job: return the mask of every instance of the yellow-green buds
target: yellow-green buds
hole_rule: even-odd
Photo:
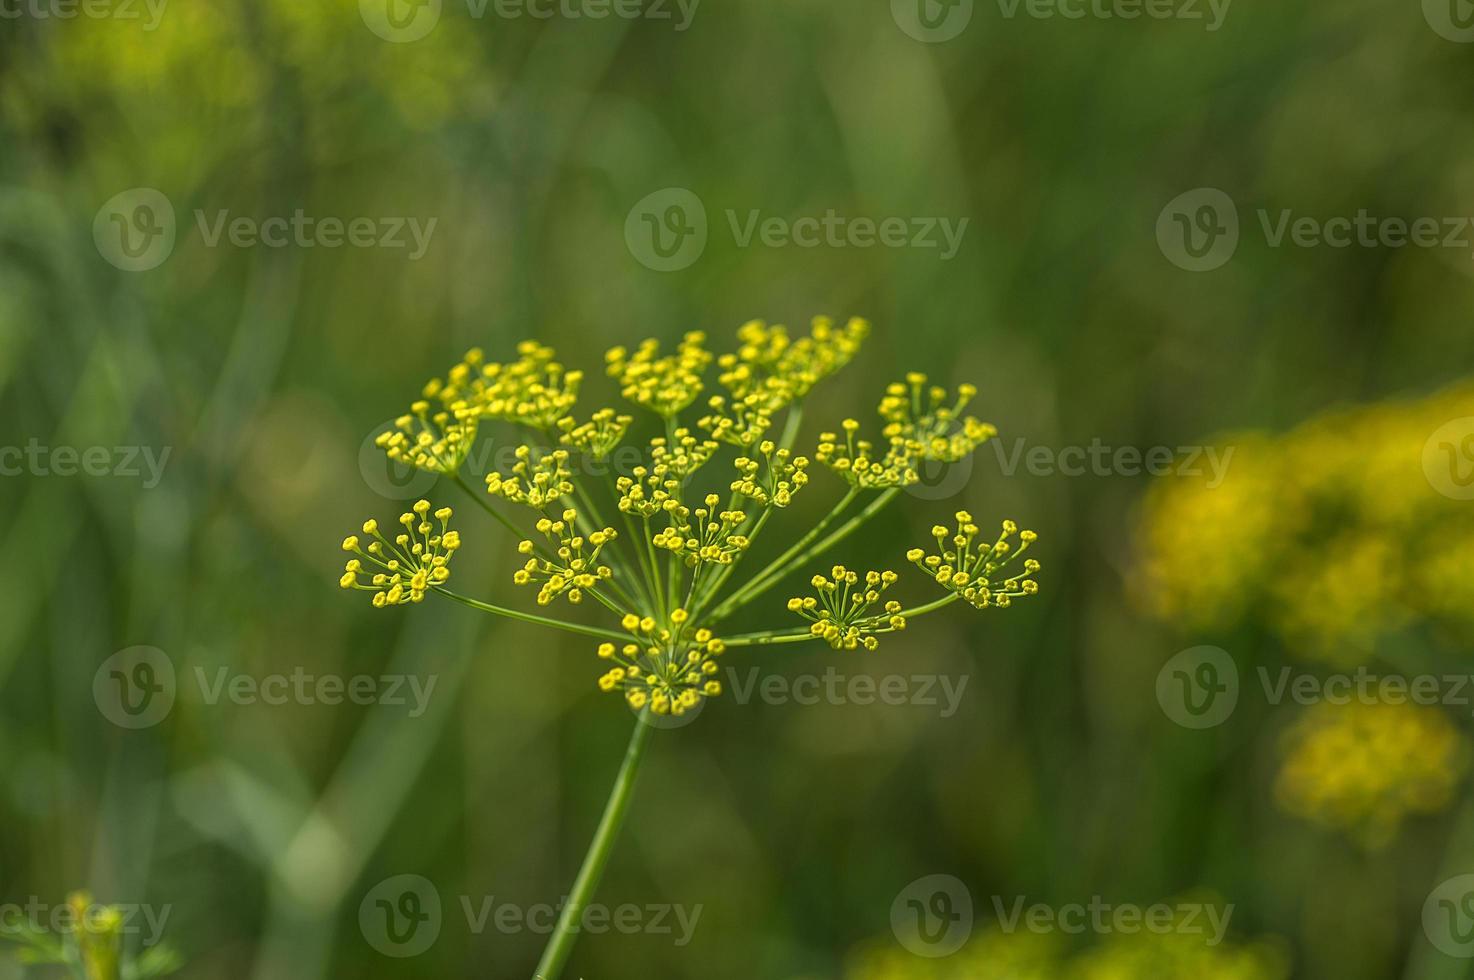
[[[606,371],[620,386],[623,397],[666,418],[672,417],[692,403],[702,389],[702,376],[713,356],[704,348],[705,333],[691,332],[685,335],[674,354],[661,357],[657,340],[645,340],[632,354],[623,347],[615,347],[606,353]]]
[[[871,614],[871,609],[898,577],[893,571],[859,573],[836,564],[831,570],[829,578],[817,573],[811,580],[818,597],[792,597],[787,604],[788,609],[811,622],[810,632],[816,637],[824,639],[834,649],[855,649],[862,646],[869,651],[879,647],[875,634],[903,630],[906,625],[899,603],[893,600],[885,602],[883,614]]]
[[[373,538],[364,549],[356,536],[344,540],[343,549],[359,556],[348,561],[340,581],[340,587],[373,592],[373,604],[379,608],[421,601],[430,589],[448,581],[450,559],[461,544],[459,533],[447,527],[453,511],[446,506],[431,513],[431,503],[422,499],[398,519],[403,530],[391,540],[381,534],[375,521],[366,521],[362,531]],[[373,570],[365,569],[365,561]]]
[[[1024,560],[1021,571],[1005,576],[1006,567],[1027,550],[1037,537],[1032,530],[1019,531],[1013,520],[1003,521],[1000,535],[990,547],[977,543],[979,529],[968,512],[960,511],[955,514],[957,524],[955,533],[940,525],[933,527],[932,534],[936,540],[937,554],[928,554],[918,547],[907,552],[907,558],[941,585],[977,608],[1007,607],[1014,598],[1036,594],[1039,586],[1031,576],[1041,568],[1040,563],[1033,559]],[[1016,549],[1012,541],[1016,535],[1020,543]]]
[[[523,445],[515,450],[516,461],[509,476],[493,473],[486,478],[488,492],[513,502],[522,504],[540,511],[573,492],[571,473],[567,465],[569,455],[567,450],[559,449],[536,455],[529,446]]]
[[[605,691],[622,690],[628,704],[636,710],[648,709],[658,715],[681,715],[696,707],[702,698],[720,695],[722,686],[715,676],[719,669],[717,659],[726,647],[706,629],[690,629],[688,611],[679,607],[671,612],[668,625],[660,625],[652,618],[626,615],[621,624],[633,641],[620,645],[605,643],[598,648],[598,656],[615,664],[598,679],[598,686]]]
[[[514,584],[542,583],[536,600],[539,605],[547,605],[560,595],[565,595],[570,603],[581,603],[585,591],[595,588],[599,582],[612,577],[612,568],[598,563],[598,558],[605,545],[615,540],[618,534],[611,528],[593,531],[585,537],[576,532],[578,514],[573,508],[563,511],[559,520],[544,518],[537,522],[535,529],[548,540],[548,547],[540,552],[532,540],[520,541],[518,549],[521,554],[533,556],[513,575]]]

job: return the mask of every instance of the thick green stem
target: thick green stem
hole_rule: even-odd
[[[583,911],[594,896],[618,835],[625,820],[637,774],[654,727],[640,716],[636,721],[623,761],[598,826],[548,944],[540,960],[533,980],[559,980],[577,937]]]
[[[479,610],[529,623],[600,638],[623,642],[627,642],[629,638],[627,634],[599,628],[561,621],[483,602],[438,587],[433,590],[443,596]]]

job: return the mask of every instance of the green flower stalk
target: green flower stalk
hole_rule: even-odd
[[[962,599],[975,608],[1001,608],[1037,592],[1037,560],[1010,565],[1035,539],[1008,520],[996,542],[982,546],[970,514],[958,512],[956,534],[938,528],[936,555],[914,548],[906,557],[947,594],[908,609],[888,591],[901,583],[894,570],[858,572],[836,563],[809,578],[815,594],[786,601],[799,622],[750,633],[723,635],[718,626],[789,576],[834,551],[917,480],[921,463],[959,461],[997,433],[994,427],[963,413],[977,389],[962,384],[954,397],[916,372],[887,387],[878,407],[884,449],[861,437],[855,418],[819,435],[813,459],[836,475],[841,492],[832,510],[767,564],[734,585],[734,576],[770,524],[811,482],[810,457],[796,452],[805,395],[856,357],[870,326],[855,318],[840,327],[820,316],[802,338],[756,320],[737,330],[738,349],[713,356],[702,332],[689,333],[667,354],[654,339],[608,351],[604,368],[623,398],[653,416],[653,434],[636,438],[636,418],[602,406],[582,418],[575,413],[584,375],[564,368],[551,349],[531,341],[518,346],[518,360],[498,365],[473,349],[441,379],[434,379],[380,445],[391,459],[449,478],[516,537],[524,561],[512,577],[516,585],[537,585],[539,607],[561,598],[578,607],[589,596],[612,617],[612,628],[528,613],[457,594],[448,588],[451,559],[462,544],[449,509],[421,500],[399,519],[403,531],[389,539],[372,520],[342,545],[351,554],[340,584],[371,593],[378,608],[417,603],[432,593],[494,615],[598,638],[599,689],[619,695],[639,719],[609,802],[536,976],[557,980],[572,949],[579,914],[591,899],[621,827],[656,716],[686,716],[722,693],[718,661],[730,648],[821,641],[836,650],[876,650],[880,636],[904,630],[910,620]],[[527,433],[509,473],[488,473],[483,494],[459,473],[476,439],[495,423],[511,424]],[[606,461],[630,448],[640,461],[613,477]],[[702,397],[713,362],[722,392]],[[606,524],[603,515],[617,512],[622,531]],[[701,416],[688,426],[680,418],[688,408]]]

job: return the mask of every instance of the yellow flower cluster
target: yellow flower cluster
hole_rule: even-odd
[[[852,418],[842,422],[843,440],[836,433],[822,433],[815,457],[857,488],[905,487],[919,480],[915,465],[920,461],[957,462],[998,433],[994,426],[961,413],[977,392],[973,385],[959,385],[957,397],[949,403],[946,388],[927,385],[927,375],[913,372],[906,375],[905,381],[889,384],[877,411],[886,424],[881,432],[888,445],[883,455],[877,456],[875,443],[857,436],[861,424]]]
[[[552,348],[529,340],[518,345],[519,360],[507,365],[487,365],[482,369],[486,384],[481,399],[485,414],[490,417],[521,423],[540,430],[550,429],[571,410],[575,403],[583,374],[579,371],[566,371],[558,361]]]
[[[802,456],[794,457],[789,450],[777,448],[771,440],[765,440],[757,447],[763,461],[740,457],[734,461],[739,477],[731,483],[730,488],[733,493],[756,501],[763,506],[786,507],[792,502],[793,495],[808,484],[807,468],[810,460]]]
[[[599,687],[604,691],[622,690],[629,705],[638,711],[647,707],[656,715],[682,715],[697,706],[703,697],[713,697],[721,694],[722,686],[715,676],[719,669],[717,658],[724,652],[724,644],[707,629],[692,629],[687,611],[679,607],[671,612],[668,624],[661,625],[652,617],[625,615],[621,627],[632,636],[632,642],[623,644],[605,643],[598,648],[599,657],[616,664],[599,678]]]
[[[519,553],[529,556],[526,564],[513,575],[514,582],[520,585],[542,582],[536,602],[540,605],[547,605],[560,595],[566,595],[570,603],[581,603],[584,591],[594,588],[599,581],[612,577],[612,568],[598,564],[599,555],[605,545],[617,537],[613,528],[592,531],[586,538],[576,532],[577,512],[572,508],[562,512],[560,520],[540,519],[535,528],[548,539],[552,557],[539,556],[537,544],[530,539],[521,541],[518,546]]]
[[[681,557],[686,566],[694,567],[700,564],[731,565],[749,546],[749,539],[738,532],[746,521],[746,514],[738,510],[716,510],[721,500],[717,494],[708,494],[704,500],[705,506],[691,510],[680,504],[670,511],[670,525],[653,536],[652,542],[657,548],[669,551]]]
[[[1146,500],[1141,530],[1144,575],[1137,577],[1141,600],[1156,614],[1192,630],[1229,627],[1251,609],[1263,610],[1267,622],[1297,653],[1343,665],[1363,663],[1385,637],[1426,623],[1465,639],[1474,631],[1474,509],[1435,490],[1421,463],[1427,442],[1449,420],[1474,415],[1474,387],[1466,384],[1417,401],[1380,403],[1327,413],[1283,435],[1230,435],[1216,441],[1235,450],[1220,482],[1179,476],[1157,480]]]
[[[831,578],[816,574],[810,581],[819,597],[794,597],[788,601],[787,608],[811,622],[810,633],[825,640],[832,648],[853,650],[860,646],[872,651],[878,647],[877,633],[903,630],[906,625],[899,602],[891,600],[884,604],[884,614],[871,614],[870,609],[899,577],[892,571],[868,571],[863,578],[863,587],[857,587],[861,581],[860,574],[837,564],[831,570]]]
[[[719,447],[715,441],[698,439],[685,428],[676,428],[673,433],[673,440],[667,440],[664,436],[651,439],[651,460],[652,474],[660,478],[673,478],[684,482],[710,459]]]
[[[1289,980],[1290,960],[1282,943],[1274,940],[1208,943],[1200,920],[1197,925],[1181,922],[1195,931],[1173,928],[1112,934],[1083,949],[1074,950],[1061,932],[990,929],[973,935],[961,949],[950,957],[925,958],[896,945],[894,940],[869,943],[852,954],[844,980]],[[1174,909],[1173,925],[1183,918],[1182,904],[1219,903],[1217,896],[1195,895],[1163,904]]]
[[[997,433],[996,427],[961,413],[976,394],[976,387],[969,384],[959,385],[956,399],[949,405],[947,390],[939,386],[927,386],[927,375],[913,372],[906,375],[905,382],[889,384],[877,412],[887,423],[882,434],[894,444],[899,440],[904,445],[917,447],[915,451],[922,459],[943,462],[955,462],[965,457]]]
[[[714,395],[707,403],[712,412],[697,423],[722,441],[744,447],[754,444],[767,429],[774,414],[806,395],[815,384],[844,367],[856,355],[869,331],[869,323],[854,317],[842,328],[836,329],[829,317],[817,317],[812,321],[810,336],[791,341],[786,327],[753,320],[738,329],[739,351],[718,357],[719,381],[730,393],[730,398]]]
[[[954,532],[939,524],[931,529],[939,553],[929,554],[919,548],[909,550],[906,557],[945,588],[977,608],[1008,607],[1013,598],[1037,594],[1037,582],[1027,577],[1039,571],[1040,562],[1028,558],[1018,573],[999,579],[999,575],[1036,540],[1037,535],[1028,529],[1020,532],[1013,520],[1004,521],[998,538],[986,549],[976,544],[980,530],[967,511],[958,511],[955,516],[958,525]],[[1016,534],[1021,544],[1015,549],[1011,540]]]
[[[715,441],[697,439],[684,427],[673,431],[674,441],[661,436],[651,440],[651,467],[634,467],[631,477],[618,477],[615,484],[619,494],[618,507],[623,512],[649,517],[663,511],[670,512],[680,506],[680,494],[683,483],[712,457],[719,445]]]
[[[1469,749],[1454,726],[1438,708],[1410,704],[1354,701],[1346,704],[1319,703],[1308,710],[1286,737],[1286,755],[1276,783],[1277,798],[1289,812],[1329,828],[1346,831],[1372,848],[1388,843],[1405,817],[1441,811],[1450,801],[1469,764]]]
[[[713,674],[722,643],[675,605],[682,596],[699,617],[715,624],[774,587],[792,566],[829,551],[881,509],[882,499],[831,529],[854,497],[847,493],[833,511],[748,580],[722,595],[729,574],[774,514],[810,483],[810,458],[830,466],[855,488],[896,488],[916,482],[918,461],[956,461],[995,432],[963,412],[976,390],[962,385],[954,398],[916,373],[887,388],[879,407],[887,450],[879,451],[858,436],[859,422],[846,420],[840,435],[822,434],[817,457],[795,455],[791,447],[801,419],[796,402],[856,357],[869,331],[868,322],[815,317],[806,337],[756,319],[739,328],[737,350],[715,356],[701,331],[688,332],[672,351],[653,340],[607,351],[605,368],[625,399],[660,416],[660,429],[642,453],[628,443],[633,417],[606,406],[585,417],[574,414],[584,374],[564,367],[551,347],[532,341],[519,344],[510,363],[493,363],[474,347],[442,377],[433,379],[379,444],[392,459],[458,479],[478,434],[492,423],[509,422],[541,433],[516,449],[509,471],[485,476],[487,493],[535,511],[536,531],[517,544],[524,561],[512,576],[518,585],[538,585],[537,604],[592,598],[621,617],[634,642],[600,649],[616,662],[599,683],[624,692],[632,705],[662,713],[688,711],[721,689]],[[836,649],[877,649],[877,635],[906,628],[902,604],[882,598],[897,577],[891,571],[861,573],[837,566],[812,580],[817,594],[788,603],[810,626],[746,633],[729,640],[742,645],[823,639]],[[342,579],[343,587],[372,590],[376,606],[415,602],[448,579],[448,560],[461,542],[443,523],[437,533],[424,502],[404,518],[405,531],[392,542],[380,538],[372,520],[364,528],[375,537],[361,553],[356,536],[343,543],[354,554]],[[978,606],[1006,605],[1011,597],[1036,592],[1031,560],[1020,575],[993,581],[1013,553],[1003,538],[990,549],[973,549],[970,517],[951,551],[916,562],[948,589]],[[638,458],[613,481],[612,498],[626,520],[629,545],[604,523],[598,489],[582,482],[592,465],[629,449]],[[696,487],[698,473],[725,444],[736,447],[733,474],[712,487]],[[452,595],[484,611],[595,635],[610,635],[608,630],[528,614]],[[722,393],[706,398],[707,414],[688,428],[679,417],[703,395],[705,374],[715,359]],[[493,500],[481,498],[482,507],[519,539],[528,533]],[[788,411],[781,440],[766,437],[779,412]],[[919,615],[950,601],[950,597],[913,611]]]
[[[558,420],[557,425],[561,431],[560,442],[588,454],[595,459],[602,460],[619,445],[632,421],[632,416],[615,413],[614,409],[605,408],[595,412],[586,423],[577,423],[570,415]]]
[[[342,549],[359,557],[348,560],[340,584],[343,589],[355,589],[373,592],[373,606],[381,607],[421,602],[428,590],[447,581],[449,577],[449,561],[461,544],[458,532],[447,528],[453,512],[447,507],[435,511],[433,515],[439,526],[430,521],[431,503],[421,500],[398,519],[404,530],[391,541],[383,537],[375,520],[365,522],[361,531],[373,538],[364,550],[357,536],[349,536],[343,541]],[[368,563],[373,572],[365,569],[364,562]]]
[[[842,421],[843,443],[837,433],[827,432],[820,435],[815,457],[821,463],[829,467],[852,486],[864,489],[879,489],[908,486],[920,479],[913,465],[920,447],[900,437],[893,438],[883,456],[876,458],[874,444],[867,440],[856,437],[861,424],[853,418]]]
[[[559,423],[575,403],[582,372],[565,370],[556,360],[552,348],[529,341],[518,345],[519,360],[509,364],[486,363],[483,351],[474,347],[442,378],[433,379],[424,386],[421,399],[412,405],[409,413],[395,420],[394,428],[377,437],[376,444],[392,459],[428,471],[451,475],[458,471],[476,438],[479,421],[484,418],[507,420],[545,430]]]
[[[420,400],[411,405],[410,413],[395,419],[394,428],[376,436],[376,444],[391,460],[423,470],[452,475],[459,470],[476,437],[479,413],[473,407],[458,401],[452,406],[433,411],[430,401]]]
[[[536,455],[529,446],[523,445],[515,449],[516,460],[509,477],[493,472],[486,477],[488,493],[541,511],[574,491],[571,474],[567,465],[569,457],[567,450],[559,449]]]
[[[632,354],[622,346],[610,349],[606,355],[607,372],[620,386],[623,397],[666,418],[673,417],[692,402],[702,391],[702,376],[713,357],[704,347],[705,333],[694,331],[686,334],[674,354],[660,357],[658,341],[644,340]]]
[[[1196,924],[1184,921],[1180,903],[1173,903],[1175,913],[1170,931],[1160,933],[1144,931],[1111,935],[1106,941],[1076,958],[1070,980],[1287,980],[1290,974],[1288,957],[1281,943],[1269,941],[1241,944],[1224,941],[1211,946],[1204,934],[1200,916],[1190,912]]]

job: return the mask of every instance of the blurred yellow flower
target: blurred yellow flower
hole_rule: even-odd
[[[1222,485],[1180,477],[1158,480],[1147,497],[1140,536],[1143,574],[1137,583],[1142,600],[1157,615],[1192,630],[1228,626],[1254,608],[1302,656],[1344,664],[1363,663],[1381,637],[1425,621],[1464,632],[1474,627],[1471,544],[1474,539],[1474,508],[1438,491],[1424,470],[1423,454],[1430,437],[1452,419],[1474,415],[1474,386],[1465,384],[1417,401],[1391,401],[1327,413],[1280,437],[1258,434],[1223,438],[1237,449]]]
[[[1323,703],[1311,707],[1287,735],[1287,752],[1275,786],[1279,801],[1290,812],[1324,826],[1347,831],[1372,847],[1388,842],[1406,817],[1440,811],[1447,805],[1468,767],[1469,749],[1452,723],[1439,709],[1405,704],[1355,702],[1342,705]]]

